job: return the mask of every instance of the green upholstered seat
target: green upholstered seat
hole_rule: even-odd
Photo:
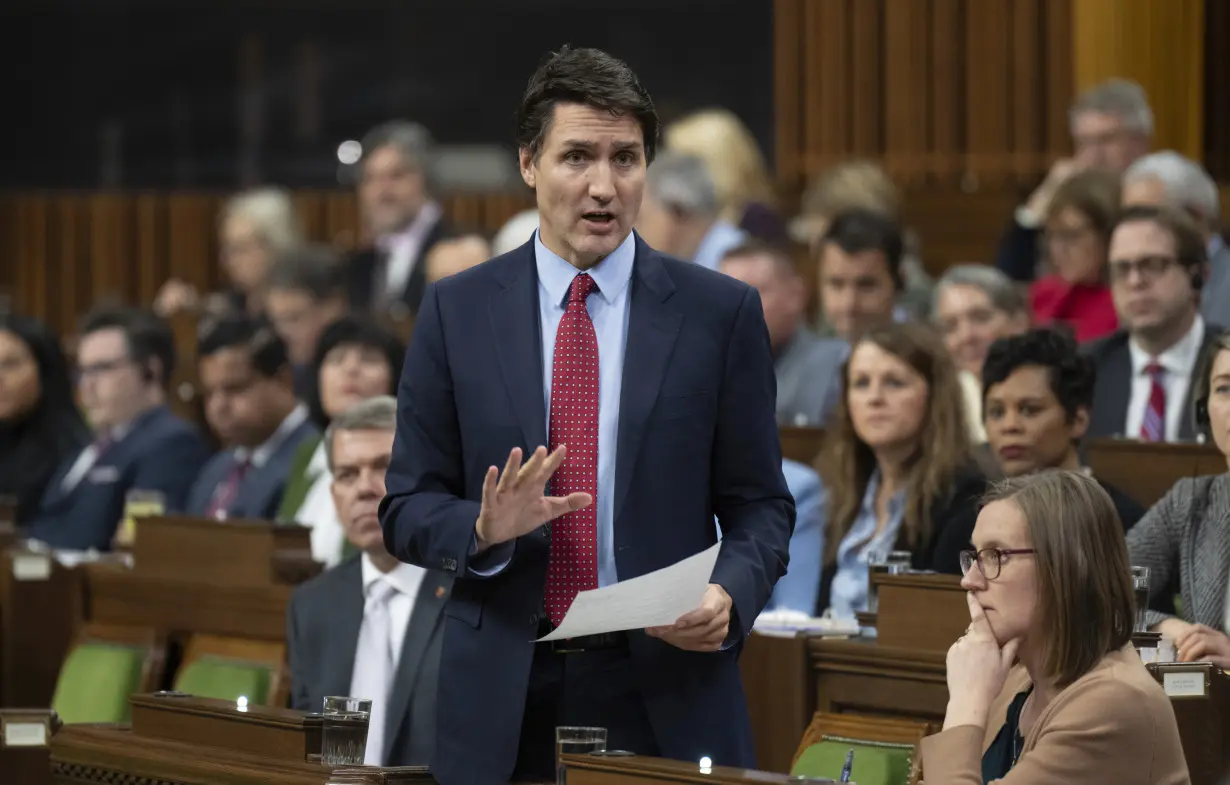
[[[140,690],[142,673],[146,652],[139,648],[103,642],[86,642],[75,647],[67,657],[59,673],[51,706],[65,723],[123,723],[129,721],[130,711],[128,696]]]
[[[854,749],[854,757],[850,780],[863,785],[908,785],[915,747],[911,745],[869,741],[830,736],[823,736],[820,742],[810,745],[799,757],[791,771],[794,776],[825,777],[835,780],[839,779],[849,750]]]
[[[268,664],[205,656],[182,668],[176,679],[174,689],[197,697],[233,701],[243,695],[252,705],[266,705],[270,698],[271,669]]]

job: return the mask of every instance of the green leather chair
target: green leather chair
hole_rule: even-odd
[[[76,646],[69,654],[60,670],[51,705],[65,723],[127,723],[130,718],[129,695],[141,691],[143,674],[148,651],[139,647],[100,641],[86,641]]]
[[[920,766],[916,758],[918,743],[933,730],[929,723],[899,718],[886,718],[816,712],[801,741],[790,772],[794,776],[839,779],[849,751],[854,750],[851,780],[862,785],[915,785],[919,780]]]
[[[271,698],[272,670],[268,664],[213,656],[204,656],[183,667],[176,678],[174,689],[197,697],[234,701],[243,695],[251,705],[267,705]]]

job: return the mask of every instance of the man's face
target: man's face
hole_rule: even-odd
[[[491,258],[492,254],[490,244],[482,237],[475,235],[469,235],[442,241],[435,244],[427,255],[425,262],[428,282],[433,282],[458,273],[475,266]]]
[[[724,259],[721,264],[722,272],[753,287],[760,296],[772,346],[777,350],[793,337],[802,319],[806,303],[803,282],[791,271],[784,270],[778,262],[766,254],[752,254]]]
[[[123,332],[117,328],[109,328],[88,334],[81,339],[77,354],[78,386],[80,401],[94,429],[111,428],[125,424],[138,414],[145,400],[144,389],[145,381],[142,370],[131,358]]]
[[[681,258],[677,236],[679,219],[672,210],[653,197],[651,193],[645,192],[636,225],[637,231],[647,244],[665,254]]]
[[[1099,169],[1121,173],[1132,163],[1148,151],[1148,140],[1140,134],[1125,128],[1121,117],[1092,111],[1085,111],[1074,117],[1072,129],[1076,160],[1086,169]]]
[[[632,231],[641,205],[646,169],[642,128],[631,114],[616,116],[607,111],[580,104],[562,103],[556,106],[536,158],[527,147],[520,150],[520,168],[525,183],[535,189],[540,219],[540,236],[546,247],[580,269],[591,267],[616,249]]]
[[[1113,299],[1121,322],[1132,332],[1168,334],[1174,326],[1193,313],[1197,306],[1191,284],[1191,274],[1177,260],[1175,239],[1168,230],[1151,220],[1139,220],[1122,224],[1115,229],[1110,242],[1109,261]]]
[[[221,441],[228,446],[257,447],[277,428],[283,414],[277,403],[288,392],[284,388],[287,382],[262,376],[253,368],[248,348],[228,347],[202,358],[199,366],[201,383],[204,393],[206,418],[211,428]]]
[[[394,146],[385,146],[372,151],[362,163],[362,176],[358,191],[361,208],[366,222],[374,234],[378,237],[400,231],[410,223],[427,200],[424,177],[420,168],[409,161]]]
[[[1209,216],[1198,215],[1195,211],[1186,206],[1172,202],[1168,197],[1164,183],[1160,179],[1153,177],[1146,177],[1123,183],[1121,195],[1121,206],[1125,208],[1135,206],[1171,207],[1173,209],[1187,211],[1206,235],[1206,239],[1213,229],[1210,225]]]
[[[872,250],[850,254],[831,242],[824,245],[821,252],[820,292],[824,317],[832,326],[839,337],[852,342],[868,330],[891,322],[897,292],[884,253]]]
[[[378,430],[339,430],[334,433],[332,447],[333,477],[331,490],[337,513],[348,540],[357,548],[372,555],[379,555],[386,552],[378,512],[379,503],[385,494],[385,474],[390,461],[394,437],[394,431]]]
[[[342,307],[337,298],[319,302],[304,290],[290,289],[270,289],[265,298],[266,312],[275,330],[285,343],[291,362],[296,365],[305,365],[310,363],[319,338],[325,327],[341,315]]]

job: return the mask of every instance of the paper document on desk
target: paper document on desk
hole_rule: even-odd
[[[700,607],[718,556],[720,544],[716,544],[708,549],[668,567],[606,587],[579,593],[558,628],[537,641],[561,640],[589,635],[659,626],[672,625],[681,616]]]

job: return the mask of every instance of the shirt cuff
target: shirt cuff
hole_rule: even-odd
[[[720,651],[726,651],[731,649],[738,645],[741,639],[741,626],[739,622],[736,610],[732,604],[728,629],[728,635],[719,648]]]
[[[470,574],[480,577],[494,577],[503,571],[511,561],[516,541],[510,541],[493,546],[479,554],[476,536],[472,534],[471,543],[469,548],[468,569]]]

